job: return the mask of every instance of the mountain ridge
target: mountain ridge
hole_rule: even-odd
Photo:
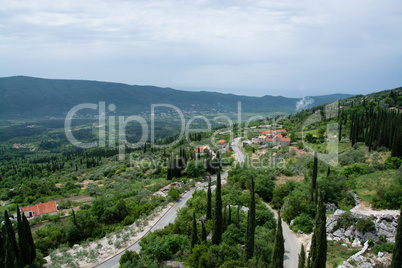
[[[302,98],[290,98],[279,96],[265,95],[261,97],[237,95],[230,93],[224,93],[204,91],[191,91],[179,90],[168,87],[160,87],[148,85],[130,85],[122,83],[85,80],[55,79],[48,79],[24,76],[0,77],[0,118],[38,117],[49,116],[65,116],[70,109],[80,103],[97,103],[101,101],[106,101],[107,105],[112,103],[116,105],[116,112],[125,115],[143,113],[145,109],[149,111],[151,104],[168,103],[186,111],[221,112],[237,112],[237,102],[242,102],[242,112],[268,112],[291,113],[296,112],[296,104]],[[310,96],[314,101],[314,106],[352,96],[348,94],[335,93],[321,96]]]

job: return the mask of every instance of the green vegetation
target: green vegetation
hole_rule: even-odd
[[[402,267],[402,223],[401,219],[402,213],[402,205],[401,207],[401,213],[399,217],[399,219],[396,236],[395,237],[395,245],[393,251],[393,255],[392,260],[391,267],[395,268],[398,267]]]
[[[279,212],[278,214],[277,228],[276,230],[275,239],[274,250],[272,256],[273,261],[272,262],[270,267],[273,268],[283,268],[284,255],[285,253],[284,240],[282,226],[282,222],[281,217]]]
[[[41,261],[42,255],[37,254],[34,242],[32,236],[29,224],[24,214],[21,214],[18,208],[17,213],[17,222],[14,226],[7,211],[4,212],[4,224],[2,224],[0,235],[0,267],[41,267]],[[16,238],[14,229],[17,229],[18,239],[18,244]]]

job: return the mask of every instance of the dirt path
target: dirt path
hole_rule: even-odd
[[[397,215],[401,214],[399,210],[374,210],[372,209],[372,205],[361,201],[361,199],[359,199],[355,193],[352,193],[354,197],[356,204],[356,206],[352,209],[349,211],[353,212],[358,213],[369,216],[374,215],[372,216],[388,214],[393,215],[397,214]]]

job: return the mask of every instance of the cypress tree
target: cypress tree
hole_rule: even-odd
[[[24,229],[25,235],[26,240],[29,247],[29,251],[28,251],[30,258],[30,263],[32,263],[36,258],[37,257],[36,252],[36,247],[34,243],[31,230],[29,223],[29,222],[25,216],[25,214],[22,214],[22,221]]]
[[[17,241],[16,240],[14,231],[7,211],[6,210],[4,214],[5,222],[3,228],[4,233],[5,237],[4,247],[5,249],[5,259],[4,264],[5,262],[5,268],[12,268],[17,267],[18,251]]]
[[[228,213],[228,219],[227,226],[229,226],[230,225],[232,220],[231,219],[231,207],[229,204]]]
[[[206,219],[208,220],[212,219],[212,201],[211,184],[211,177],[209,177],[208,182],[207,200],[207,206]]]
[[[4,242],[5,242],[3,230],[1,230],[2,229],[4,228],[1,228],[0,230],[0,268],[4,268],[4,264],[5,258],[4,260],[5,255]]]
[[[193,221],[192,225],[191,240],[191,249],[195,248],[194,247],[198,242],[197,226],[196,219],[196,215],[194,210],[193,212]]]
[[[227,202],[226,200],[223,210],[223,214],[222,218],[224,219],[222,219],[223,225],[223,233],[226,229],[227,225]]]
[[[17,214],[18,232],[18,236],[19,254],[20,258],[18,260],[22,267],[23,267],[30,264],[29,247],[21,217],[21,215],[18,205],[17,207]]]
[[[240,209],[240,205],[238,205],[237,208],[236,216],[235,221],[235,225],[238,229],[239,227],[239,219]]]
[[[218,171],[217,176],[217,183],[215,192],[216,196],[215,203],[215,208],[213,222],[213,229],[212,242],[215,246],[216,245],[220,244],[223,231],[222,214],[222,209],[221,188],[221,176],[220,171]]]
[[[317,197],[318,196],[314,195],[316,191],[317,183],[317,173],[318,165],[317,152],[315,152],[314,159],[313,173],[312,178],[311,186],[310,199],[311,202],[315,201],[315,202],[317,201]]]
[[[299,255],[298,264],[298,268],[305,268],[305,260],[306,256],[305,255],[304,245],[302,243],[301,250]]]
[[[285,254],[284,241],[283,234],[281,217],[279,211],[278,213],[278,217],[277,228],[275,238],[274,249],[272,257],[272,262],[270,268],[282,268],[285,266],[283,265],[284,259],[284,252]]]
[[[395,242],[392,259],[391,266],[393,268],[397,268],[402,267],[402,205],[401,207],[401,212],[399,218],[396,235],[395,238]]]
[[[327,252],[327,247],[326,224],[326,210],[323,198],[322,192],[320,190],[318,205],[317,213],[315,221],[315,226],[314,233],[312,239],[311,249],[310,253],[311,257],[310,268],[326,268]]]
[[[255,200],[254,183],[254,179],[252,176],[251,181],[250,196],[250,200],[247,227],[246,233],[245,244],[245,260],[251,259],[253,256],[254,251],[255,229]]]
[[[202,221],[202,228],[201,239],[202,241],[206,241],[207,237],[205,226],[204,221]]]

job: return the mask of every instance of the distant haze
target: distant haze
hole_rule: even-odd
[[[313,96],[336,93],[362,94],[402,86],[402,3],[398,0],[371,0],[299,1],[295,0],[249,1],[230,0],[213,1],[201,0],[187,1],[165,0],[112,1],[100,0],[82,1],[22,0],[18,1],[3,1],[0,10],[0,77],[21,75],[62,79],[77,79],[120,82],[132,85],[152,85],[187,90],[203,90],[251,96],[276,95],[291,97]]]

